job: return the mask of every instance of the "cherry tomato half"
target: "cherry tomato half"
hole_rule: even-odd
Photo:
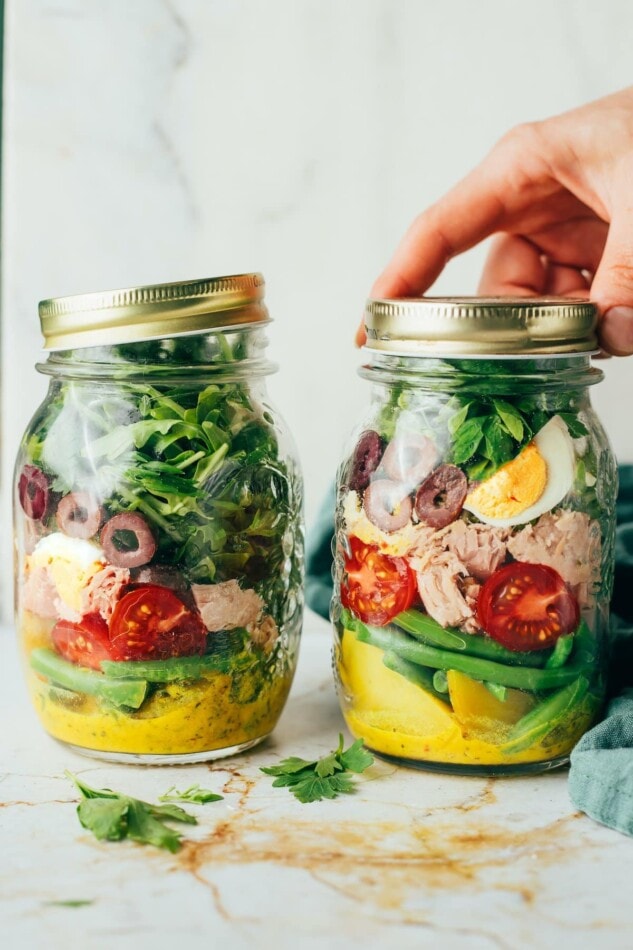
[[[83,617],[80,621],[75,623],[65,620],[58,621],[52,631],[52,640],[57,650],[65,659],[77,664],[99,670],[101,661],[106,660],[119,659],[110,641],[107,623],[97,614],[91,614]]]
[[[416,578],[405,559],[385,555],[375,546],[366,544],[356,537],[349,537],[351,556],[345,558],[345,569],[346,575],[341,586],[341,603],[364,622],[379,626],[387,624],[391,619],[411,605],[416,595]]]
[[[550,648],[560,636],[573,632],[579,624],[580,616],[578,603],[557,571],[545,565],[516,562],[502,567],[487,579],[480,592],[477,604],[477,618],[484,631],[492,638],[512,651],[530,651]]]
[[[109,627],[110,639],[120,659],[126,660],[167,659],[172,657],[204,654],[207,632],[199,615],[190,610],[170,589],[156,585],[144,585],[129,591],[118,602],[113,612]]]

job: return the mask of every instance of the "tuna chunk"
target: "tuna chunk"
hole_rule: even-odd
[[[420,557],[412,560],[412,565],[417,573],[418,590],[424,606],[429,615],[444,627],[458,627],[473,618],[473,610],[462,593],[463,579],[468,575],[468,571],[458,558],[449,551],[431,549]]]
[[[417,573],[418,590],[425,608],[431,617],[443,626],[458,627],[466,632],[476,633],[481,630],[475,616],[477,599],[480,588],[479,582],[491,575],[506,558],[506,541],[510,531],[482,524],[470,524],[459,520],[433,534],[411,562]]]
[[[547,565],[555,569],[570,587],[577,598],[581,608],[592,607],[600,578],[601,556],[601,536],[599,523],[581,512],[564,510],[554,514],[548,513],[540,517],[534,526],[528,525],[508,541],[507,546],[510,553],[517,561]]]
[[[494,528],[484,524],[468,524],[460,520],[451,524],[444,538],[447,549],[458,557],[471,575],[479,581],[485,580],[502,564],[506,556],[506,541],[509,533],[507,529]]]
[[[112,565],[108,565],[92,577],[82,593],[82,609],[84,614],[93,613],[99,613],[104,620],[109,623],[116,604],[123,589],[130,581],[130,571],[126,568],[117,567]]]
[[[210,585],[192,585],[192,592],[197,606],[207,630],[212,631],[228,630],[238,627],[247,627],[256,623],[264,605],[262,598],[252,589],[242,590],[235,579],[218,584]]]

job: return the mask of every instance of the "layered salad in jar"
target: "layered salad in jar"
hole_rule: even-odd
[[[17,621],[28,668],[29,689],[43,725],[56,738],[90,751],[139,756],[182,756],[243,748],[266,736],[276,724],[289,690],[295,666],[301,622],[302,526],[302,483],[293,461],[282,451],[280,431],[269,409],[242,384],[187,385],[111,384],[68,381],[53,384],[53,394],[36,416],[23,442],[16,469]]]
[[[339,474],[333,616],[337,632],[335,655],[338,692],[349,729],[377,753],[430,765],[468,771],[561,762],[598,714],[604,691],[602,648],[612,576],[613,518],[603,500],[613,496],[616,471],[604,436],[587,404],[569,394],[510,396],[459,394],[451,398],[394,386],[390,397],[359,435]]]

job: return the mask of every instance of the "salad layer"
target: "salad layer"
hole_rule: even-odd
[[[301,620],[302,543],[302,485],[294,463],[280,447],[280,431],[267,406],[244,385],[236,383],[186,387],[66,382],[53,384],[52,393],[25,436],[16,471],[16,515],[18,550],[18,623],[29,670],[29,683],[35,706],[46,728],[57,738],[97,751],[159,755],[215,751],[261,738],[271,731],[284,705],[294,671]]]
[[[362,431],[340,474],[337,517],[336,590],[333,612],[337,634],[335,652],[340,700],[349,728],[375,751],[418,761],[463,766],[501,766],[563,759],[600,711],[604,688],[602,647],[612,575],[614,464],[603,434],[584,399],[576,395],[504,397],[460,394],[450,398],[393,387],[370,426]]]

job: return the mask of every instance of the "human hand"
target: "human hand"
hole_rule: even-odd
[[[479,287],[480,295],[559,295],[590,298],[600,309],[599,337],[602,348],[613,356],[633,354],[633,86],[613,95],[547,120],[518,126],[501,139],[483,161],[442,198],[416,218],[402,240],[392,260],[372,288],[372,297],[420,296],[431,286],[449,260],[492,234],[498,234],[488,256]],[[356,341],[362,345],[366,336],[361,328]]]

